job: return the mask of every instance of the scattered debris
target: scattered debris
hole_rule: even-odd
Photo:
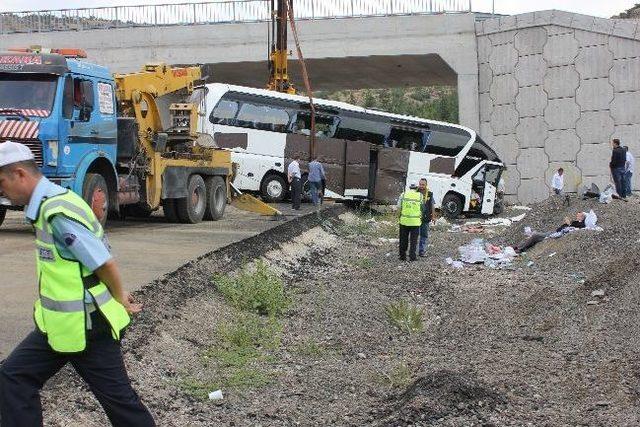
[[[591,296],[594,297],[604,297],[605,293],[606,292],[602,289],[598,289],[591,292]]]
[[[587,305],[598,305],[599,303],[599,301],[595,300],[591,300],[587,302]]]
[[[552,254],[551,252],[548,256],[549,258],[550,256],[550,258],[555,256],[557,253],[558,252],[554,252]]]
[[[534,265],[534,261],[530,261],[527,263],[527,267],[530,267]]]
[[[517,205],[510,208],[513,210],[524,210],[528,211],[532,210],[532,208],[527,206],[521,206]]]
[[[209,399],[212,400],[221,400],[223,399],[223,395],[222,390],[215,390],[217,391],[210,392],[208,395]]]

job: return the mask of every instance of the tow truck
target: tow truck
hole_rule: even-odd
[[[23,143],[29,147],[44,175],[53,181],[81,195],[95,211],[118,216],[146,217],[161,207],[169,222],[193,223],[221,218],[234,192],[232,185],[234,169],[229,152],[217,148],[211,137],[196,132],[199,116],[199,105],[206,93],[204,87],[198,87],[202,78],[200,66],[172,67],[162,63],[144,65],[139,73],[111,74],[107,68],[84,60],[87,56],[82,49],[45,49],[36,46],[0,53],[0,142],[10,140]],[[233,200],[240,208],[268,215],[278,215],[277,210],[247,195],[240,195]],[[8,209],[20,209],[0,193],[0,226]],[[105,214],[99,217],[103,225],[107,218]]]

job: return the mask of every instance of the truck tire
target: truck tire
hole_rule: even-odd
[[[109,210],[109,190],[106,181],[102,175],[95,173],[87,173],[84,179],[82,197],[92,209],[96,215],[96,217],[103,227],[105,226]]]
[[[261,186],[261,194],[266,202],[279,202],[283,201],[286,197],[288,190],[288,185],[283,177],[279,175],[271,173],[267,175],[264,179]]]
[[[4,221],[4,220],[6,216],[6,212],[7,210],[5,206],[0,206],[0,227]]]
[[[162,203],[164,215],[168,222],[173,223],[177,223],[181,222],[178,216],[176,206],[176,202],[175,204],[176,199],[162,199]]]
[[[227,204],[227,194],[225,180],[219,176],[212,176],[214,177],[209,177],[205,180],[206,192],[206,207],[204,217],[205,220],[210,221],[216,221],[222,218]]]
[[[441,209],[445,217],[452,219],[456,219],[462,212],[464,208],[464,201],[462,197],[456,194],[452,193],[447,193],[443,199]]]
[[[187,197],[185,198],[175,199],[177,213],[180,221],[184,223],[195,224],[202,221],[206,208],[207,193],[205,183],[202,177],[199,175],[194,174],[189,177],[187,188]]]

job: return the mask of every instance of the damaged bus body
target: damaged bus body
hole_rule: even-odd
[[[457,125],[366,109],[345,103],[315,99],[316,119],[315,129],[316,133],[315,152],[327,171],[325,196],[338,199],[368,200],[380,203],[394,203],[403,191],[421,178],[426,178],[436,206],[448,217],[457,217],[460,213],[470,211],[485,214],[497,213],[503,202],[497,188],[504,165],[493,150],[471,129]],[[206,119],[201,122],[201,131],[213,135],[218,146],[232,151],[232,161],[238,165],[234,185],[243,191],[257,192],[269,201],[280,201],[287,197],[287,165],[299,155],[301,168],[305,170],[310,156],[310,112],[308,98],[264,90],[216,83],[207,85]]]

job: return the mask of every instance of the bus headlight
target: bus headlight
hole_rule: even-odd
[[[56,140],[49,140],[48,143],[48,158],[47,165],[52,166],[57,166],[58,152],[58,141]]]

